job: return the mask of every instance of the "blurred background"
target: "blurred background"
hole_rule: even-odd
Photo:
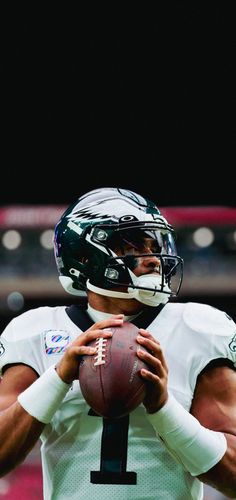
[[[66,207],[86,191],[103,186],[118,186],[136,191],[154,200],[176,229],[178,253],[184,258],[184,281],[178,300],[205,302],[224,310],[236,320],[236,236],[235,169],[235,52],[236,46],[234,5],[228,2],[169,1],[164,3],[146,4],[120,3],[112,6],[88,4],[84,7],[63,6],[39,8],[16,6],[0,16],[1,128],[0,266],[0,324],[1,332],[12,317],[32,307],[69,303],[70,299],[59,283],[54,260],[52,240],[54,226]],[[23,465],[0,480],[0,498],[11,500],[17,494],[18,500],[42,499],[41,470],[38,445]],[[223,499],[222,495],[206,487],[204,500]]]

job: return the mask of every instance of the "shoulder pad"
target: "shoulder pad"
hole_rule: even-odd
[[[183,319],[186,325],[194,331],[198,332],[212,335],[227,336],[231,336],[236,333],[236,325],[232,318],[225,312],[216,308],[206,304],[196,303],[189,302],[185,305],[183,313]]]
[[[2,338],[6,338],[9,342],[13,342],[23,340],[27,338],[32,338],[35,334],[36,336],[41,329],[42,331],[42,326],[44,323],[47,325],[50,319],[50,307],[44,306],[26,311],[11,320],[1,334]]]

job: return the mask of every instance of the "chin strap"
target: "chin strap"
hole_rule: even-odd
[[[117,298],[128,299],[135,299],[144,304],[150,306],[155,307],[161,304],[166,304],[169,299],[171,291],[167,285],[164,285],[165,292],[160,292],[161,283],[161,279],[160,275],[149,274],[147,275],[143,275],[137,278],[135,275],[134,286],[139,287],[134,289],[130,287],[128,288],[127,292],[122,292],[111,290],[104,289],[91,284],[89,280],[87,282],[87,288],[92,291],[98,294],[105,296]]]
[[[128,287],[127,292],[123,292],[101,288],[94,285],[88,280],[86,284],[87,288],[97,294],[110,297],[125,299],[134,299],[148,306],[155,307],[161,304],[166,304],[168,301],[171,294],[170,288],[165,283],[163,286],[161,276],[157,274],[148,274],[137,277],[130,271],[131,276],[134,288]],[[73,280],[69,277],[63,276],[59,276],[59,279],[63,287],[68,293],[79,296],[85,296],[86,292],[78,290],[73,287]]]
[[[86,284],[87,288],[97,294],[110,297],[128,299],[132,299],[136,298],[135,295],[135,290],[131,290],[133,291],[130,293],[126,292],[122,292],[111,290],[101,288],[94,285],[90,283],[89,279]]]

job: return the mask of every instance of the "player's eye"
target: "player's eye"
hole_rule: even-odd
[[[137,242],[131,242],[125,241],[124,244],[124,250],[129,253],[157,253],[161,253],[161,248],[156,241],[151,239],[149,240],[145,239],[145,240]]]

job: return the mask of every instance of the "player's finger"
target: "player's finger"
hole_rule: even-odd
[[[138,335],[137,340],[140,344],[144,346],[149,350],[152,355],[157,356],[160,360],[165,370],[168,370],[168,368],[162,349],[159,341],[153,337],[150,333],[143,329],[140,329],[139,331],[141,335]]]
[[[162,378],[166,376],[166,371],[160,359],[159,359],[148,352],[141,349],[138,349],[137,354],[148,366],[150,366],[151,371],[157,375],[158,375],[158,377]]]
[[[72,351],[73,355],[75,355],[79,358],[85,355],[92,355],[96,354],[97,350],[96,347],[87,346],[81,345],[83,346],[74,346]]]
[[[73,343],[75,345],[80,346],[85,345],[94,340],[101,337],[108,338],[112,336],[112,331],[107,328],[108,329],[97,329],[99,328],[92,330],[88,330],[77,337]]]
[[[106,328],[110,326],[117,326],[123,324],[124,318],[124,314],[118,314],[104,320],[99,321],[93,324],[88,330],[89,331],[93,330]]]
[[[163,367],[164,371],[168,371],[168,367],[162,350],[160,344],[149,339],[145,339],[144,337],[138,335],[137,339],[138,343],[146,348],[148,352],[144,351],[145,355],[145,357],[144,355],[146,361],[153,366],[155,366],[155,359],[158,359]]]

